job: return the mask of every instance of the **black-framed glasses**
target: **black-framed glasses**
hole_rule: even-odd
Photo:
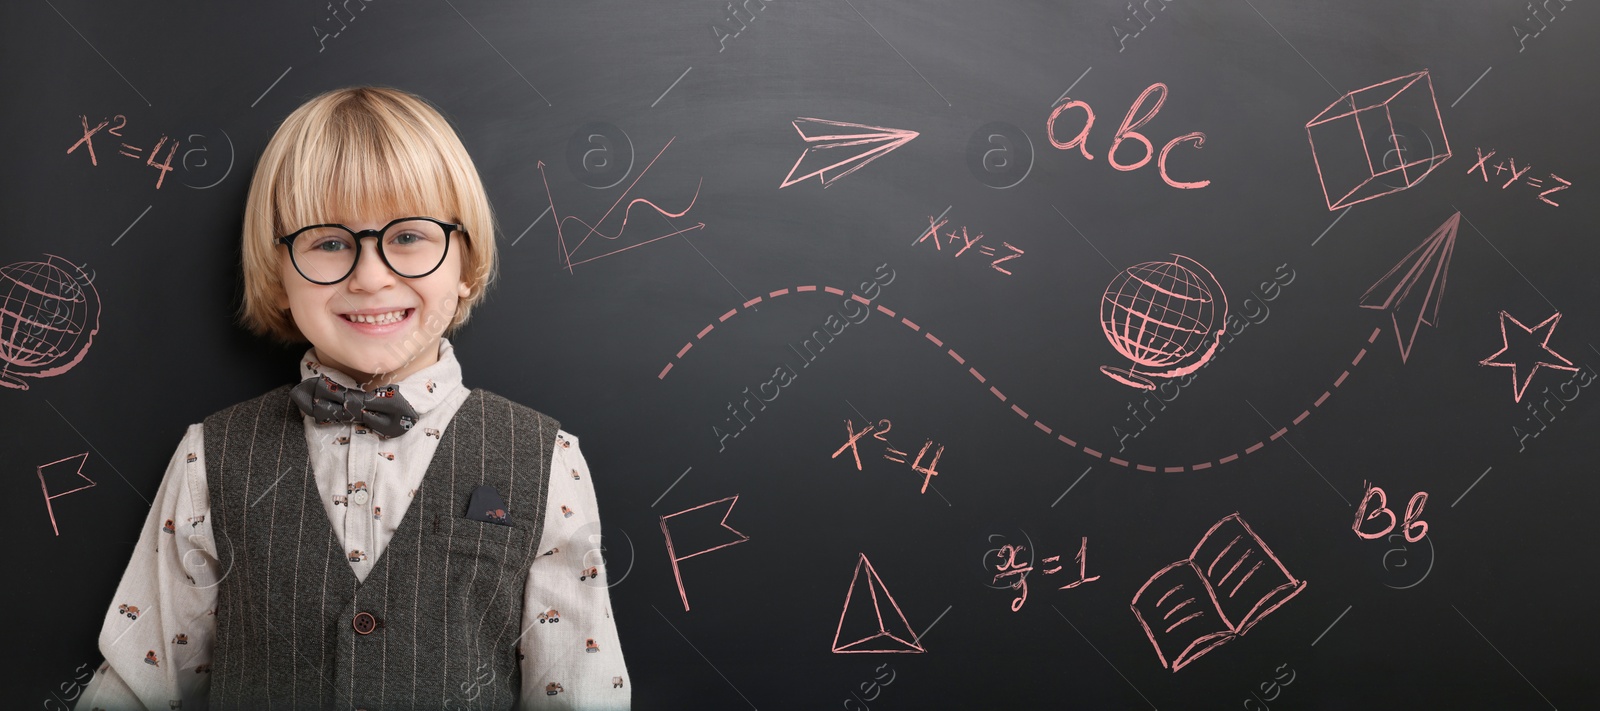
[[[467,236],[460,224],[444,222],[435,218],[416,216],[395,219],[382,228],[356,231],[340,224],[322,224],[308,226],[275,240],[288,248],[293,263],[299,273],[310,282],[321,285],[330,285],[342,281],[352,273],[358,263],[362,238],[376,237],[380,259],[395,273],[406,278],[420,278],[431,274],[441,266],[448,252],[450,233],[458,231]]]

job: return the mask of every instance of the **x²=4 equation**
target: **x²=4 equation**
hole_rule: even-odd
[[[117,154],[135,159],[144,158],[146,165],[159,170],[155,188],[160,188],[167,173],[172,170],[171,162],[180,143],[177,139],[172,139],[169,146],[169,136],[162,135],[149,150],[147,155],[143,147],[125,142],[121,143]],[[66,153],[72,154],[80,147],[84,147],[93,167],[98,165],[94,142],[95,138],[103,129],[108,136],[122,137],[121,130],[126,126],[127,120],[122,114],[113,117],[118,123],[114,126],[110,126],[112,119],[103,119],[91,129],[86,115],[80,115],[82,130],[82,136],[67,149]],[[166,150],[165,158],[159,163],[155,161],[165,146]]]
[[[869,424],[862,430],[858,432],[853,429],[853,424],[848,418],[845,422],[847,430],[847,441],[830,456],[836,459],[848,449],[851,453],[858,471],[862,470],[860,455],[859,442],[866,434],[873,433],[873,439],[881,441],[885,444],[884,459],[900,463],[906,463],[907,452],[899,450],[890,445],[885,436],[893,426],[888,419],[881,419],[875,424]],[[944,445],[938,445],[927,439],[910,465],[913,471],[924,475],[924,481],[919,493],[925,493],[932,477],[938,475],[936,468],[939,459],[944,449]],[[926,465],[922,464],[932,449],[932,456]]]

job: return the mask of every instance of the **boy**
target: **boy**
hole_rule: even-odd
[[[99,638],[105,659],[78,708],[255,708],[627,708],[630,692],[605,583],[586,573],[599,560],[587,538],[600,532],[594,491],[577,439],[549,417],[487,391],[465,387],[448,338],[482,299],[496,272],[493,216],[475,167],[449,123],[420,97],[384,87],[357,87],[322,93],[288,115],[263,152],[247,199],[242,248],[245,288],[240,321],[255,334],[312,345],[300,362],[300,379],[191,424],[169,465]],[[143,611],[131,619],[117,605]]]

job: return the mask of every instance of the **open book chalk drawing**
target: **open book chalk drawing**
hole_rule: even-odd
[[[1136,593],[1130,606],[1164,667],[1175,672],[1218,647],[1246,633],[1253,626],[1305,589],[1307,583],[1294,577],[1238,513],[1232,513],[1211,527],[1186,559],[1164,567],[1145,582]]]

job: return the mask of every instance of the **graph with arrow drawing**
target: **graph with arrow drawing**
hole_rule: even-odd
[[[913,131],[803,117],[793,121],[792,125],[808,145],[780,185],[781,189],[813,177],[817,178],[826,189],[834,182],[862,168],[920,135]]]
[[[673,236],[706,228],[702,221],[681,229],[668,219],[683,217],[692,211],[704,178],[698,181],[688,205],[678,212],[671,211],[646,198],[635,198],[629,201],[623,210],[621,223],[614,234],[604,233],[600,228],[673,142],[675,137],[668,141],[598,220],[592,224],[574,215],[561,215],[556,206],[545,170],[545,163],[541,160],[537,164],[551,206],[550,211],[554,214],[558,241],[563,267],[571,274],[574,267]],[[639,203],[646,205],[665,219],[673,231],[611,249],[606,252],[575,261],[575,256],[591,237],[598,236],[615,244],[626,232],[632,208]],[[564,228],[569,219],[588,229],[570,247]]]

